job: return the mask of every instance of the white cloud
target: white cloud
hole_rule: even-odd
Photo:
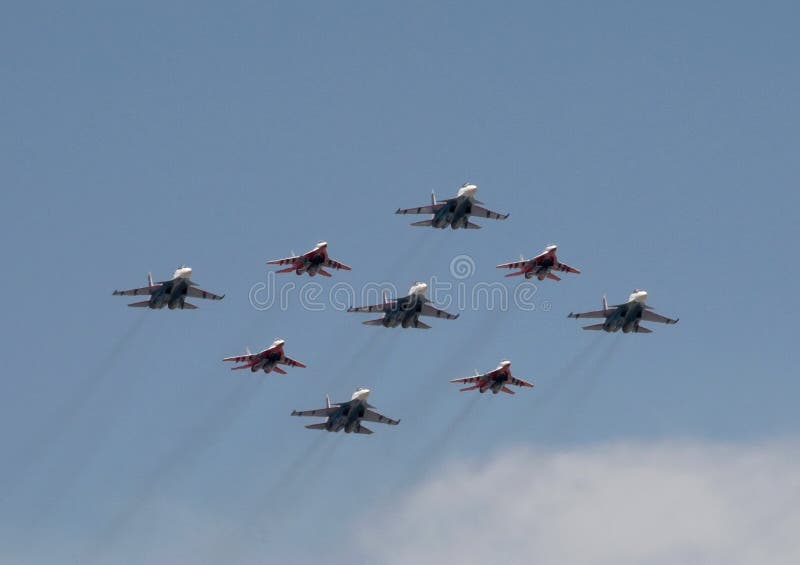
[[[447,465],[433,476],[375,511],[357,528],[356,541],[366,562],[432,564],[525,563],[569,565],[683,564],[746,564],[795,565],[800,562],[800,448],[797,444],[728,445],[692,443],[628,444],[575,448],[568,451],[541,451],[525,448],[504,451],[485,462],[464,461]]]

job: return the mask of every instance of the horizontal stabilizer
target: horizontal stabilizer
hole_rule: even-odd
[[[149,307],[151,301],[147,300],[145,301],[144,301],[128,304],[129,307]]]
[[[309,429],[321,430],[325,430],[326,428],[326,423],[319,423],[315,424],[312,424],[304,426]]]
[[[552,273],[549,273],[545,276],[547,276],[547,278],[552,280],[559,281],[562,279]]]
[[[415,226],[427,227],[431,227],[433,225],[433,221],[431,220],[421,220],[423,221],[419,221],[411,223],[410,225]]]
[[[465,227],[467,229],[480,229],[483,227],[479,225],[468,221]]]
[[[505,275],[505,277],[510,277],[517,276],[525,274],[526,271],[525,270],[521,270],[517,272],[508,273],[510,274]]]
[[[330,273],[325,270],[321,268],[319,268],[317,272],[321,275],[326,277],[330,277],[332,276],[331,273]]]
[[[236,370],[249,369],[254,365],[250,364],[245,364],[247,365],[235,366],[237,367],[232,367],[231,370]]]
[[[507,387],[508,386],[503,386],[501,389],[502,392],[509,394],[515,394],[515,392]]]
[[[604,328],[604,324],[600,323],[602,324],[598,324],[586,326],[583,327],[584,330],[591,330],[596,331],[605,329]]]
[[[641,325],[636,328],[636,333],[652,333],[652,330]]]
[[[474,390],[479,388],[479,385],[473,385],[475,386],[471,386],[459,389],[461,391],[469,391]]]
[[[273,366],[271,370],[279,374],[284,374],[282,375],[288,374],[284,370],[277,366]]]
[[[295,266],[291,266],[289,267],[275,271],[277,273],[286,273],[290,272],[295,271],[297,270]]]
[[[364,426],[359,424],[357,428],[355,430],[356,433],[363,434],[371,434],[374,432],[368,428],[364,427]]]
[[[375,325],[373,326],[383,325],[384,318],[380,318],[378,319],[370,320],[362,322],[364,325]]]
[[[185,309],[192,310],[197,309],[197,306],[187,302],[184,302],[182,306],[181,305],[181,309]]]
[[[420,329],[429,329],[432,327],[431,326],[419,320],[415,320],[414,327]]]

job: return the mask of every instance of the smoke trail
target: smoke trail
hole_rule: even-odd
[[[534,398],[535,408],[538,412],[562,393],[572,381],[574,377],[583,367],[602,344],[604,339],[608,337],[604,335],[596,335],[592,340],[570,358],[567,362],[559,371],[554,379],[550,382],[545,381],[544,386],[537,381],[536,385],[537,389]]]
[[[124,353],[129,342],[136,336],[143,325],[148,312],[140,312],[138,316],[131,322],[127,329],[113,344],[107,355],[103,358],[95,369],[90,372],[72,388],[72,394],[43,427],[38,436],[25,443],[23,452],[11,458],[16,464],[16,476],[9,477],[3,490],[13,490],[17,480],[31,475],[31,470],[40,464],[53,447],[61,442],[64,436],[74,425],[80,415],[93,397],[97,387],[114,368],[117,361]]]
[[[243,379],[223,400],[220,405],[215,406],[211,414],[187,432],[159,464],[150,472],[132,497],[133,502],[123,511],[109,520],[106,526],[94,539],[94,545],[89,551],[89,555],[81,562],[93,562],[98,560],[113,544],[126,527],[148,504],[157,491],[172,477],[189,469],[200,456],[213,446],[215,440],[227,430],[257,397]]]
[[[422,450],[415,460],[411,468],[423,469],[422,475],[426,475],[434,465],[438,458],[443,452],[447,443],[449,442],[460,427],[471,415],[475,407],[483,395],[476,393],[471,395],[470,399],[465,401],[464,404],[448,422],[442,431],[433,438]]]
[[[624,338],[618,335],[611,335],[610,340],[592,363],[585,378],[582,382],[577,394],[571,400],[569,410],[561,414],[569,419],[561,427],[565,437],[571,436],[578,423],[579,416],[587,401],[591,398],[599,383],[602,375],[608,374],[609,369],[609,365],[620,344]]]
[[[315,438],[308,443],[304,449],[291,459],[269,487],[261,493],[253,495],[253,505],[240,522],[242,526],[238,527],[234,526],[219,535],[216,547],[209,551],[210,558],[207,563],[234,563],[238,561],[247,544],[243,543],[244,539],[251,536],[263,542],[268,541],[276,529],[270,529],[262,524],[265,515],[270,511],[281,506],[281,495],[285,495],[299,478],[304,470],[311,466],[311,462],[322,452],[327,459],[337,444],[327,431],[315,431]],[[320,462],[317,466],[321,465],[324,459],[320,458]]]

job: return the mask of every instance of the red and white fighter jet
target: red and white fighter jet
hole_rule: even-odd
[[[542,253],[530,259],[525,259],[520,255],[520,261],[497,265],[497,268],[520,269],[519,271],[507,274],[506,277],[524,275],[527,280],[535,276],[541,281],[547,278],[558,281],[562,279],[552,273],[551,270],[580,274],[579,270],[563,263],[559,262],[556,255],[557,245],[548,245]]]
[[[294,255],[290,257],[281,259],[267,261],[267,264],[278,265],[290,265],[289,267],[275,271],[278,273],[294,272],[299,276],[306,272],[310,276],[314,276],[318,274],[328,277],[332,275],[322,267],[346,270],[351,270],[351,267],[337,261],[330,259],[327,252],[328,243],[324,241],[320,241],[312,250],[302,255]]]
[[[516,394],[506,385],[512,385],[522,387],[533,387],[534,384],[512,376],[510,367],[512,362],[506,360],[502,360],[496,369],[481,375],[476,371],[474,376],[454,379],[449,382],[455,383],[470,384],[474,383],[474,385],[460,389],[460,391],[468,391],[478,389],[480,393],[484,393],[490,389],[495,395],[501,391],[510,394]]]
[[[281,339],[276,339],[270,346],[257,353],[253,353],[248,350],[246,354],[242,355],[224,358],[223,361],[231,361],[237,363],[244,363],[246,364],[234,367],[230,370],[250,369],[252,373],[262,370],[266,373],[273,371],[280,374],[287,374],[279,365],[285,365],[295,367],[305,368],[306,365],[285,355],[284,348],[285,340]]]

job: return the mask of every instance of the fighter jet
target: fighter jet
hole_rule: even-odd
[[[295,367],[305,368],[306,365],[285,355],[284,350],[285,339],[275,339],[272,344],[258,353],[251,353],[247,348],[247,353],[243,355],[223,358],[223,361],[231,361],[237,363],[244,363],[246,364],[230,368],[231,370],[250,369],[252,373],[262,370],[266,373],[273,371],[280,374],[287,374],[284,370],[277,365],[283,365]]]
[[[326,421],[321,423],[306,425],[307,429],[326,430],[333,433],[343,430],[347,433],[373,434],[372,430],[361,425],[361,421],[375,422],[392,425],[396,425],[401,421],[388,418],[378,413],[367,401],[371,390],[364,388],[359,388],[353,394],[350,401],[337,404],[331,404],[330,399],[326,394],[326,407],[321,409],[302,411],[292,411],[291,416],[302,416],[325,417]]]
[[[184,265],[176,269],[171,280],[154,283],[151,274],[147,274],[148,286],[129,290],[114,290],[113,295],[129,296],[150,295],[149,300],[129,304],[130,307],[148,307],[152,309],[161,309],[166,305],[170,310],[177,309],[197,309],[195,305],[185,302],[186,297],[219,300],[223,299],[225,295],[217,295],[198,288],[197,284],[190,280],[192,269]]]
[[[497,268],[520,269],[519,271],[510,273],[504,276],[508,277],[524,275],[527,280],[535,276],[541,281],[546,278],[558,281],[562,279],[551,272],[553,270],[572,273],[579,274],[579,270],[563,263],[559,262],[556,255],[557,245],[548,245],[542,253],[530,259],[525,259],[520,255],[520,261],[497,265]]]
[[[621,329],[624,333],[649,333],[653,331],[639,324],[642,320],[667,324],[676,324],[679,319],[671,319],[653,312],[652,308],[645,304],[648,292],[636,288],[630,295],[628,301],[623,304],[608,306],[605,295],[603,298],[603,310],[580,313],[569,313],[568,318],[606,318],[603,323],[583,327],[584,330],[602,330],[608,332],[616,332]]]
[[[298,276],[306,273],[312,277],[318,274],[328,277],[332,275],[322,267],[346,270],[350,270],[352,268],[328,257],[327,249],[328,243],[324,241],[320,241],[313,249],[302,255],[296,255],[292,251],[292,256],[287,258],[267,261],[267,264],[278,265],[290,265],[289,267],[275,271],[278,273],[285,273],[294,271]]]
[[[423,282],[416,282],[409,288],[409,295],[398,299],[388,300],[385,294],[382,304],[348,308],[347,312],[381,312],[385,315],[381,318],[362,322],[366,325],[381,325],[385,327],[396,327],[400,325],[404,328],[414,327],[415,328],[427,329],[431,327],[418,319],[420,315],[424,316],[441,317],[448,319],[457,319],[459,314],[451,314],[432,305],[430,300],[426,298],[427,284]]]
[[[460,391],[468,391],[478,389],[480,393],[484,393],[490,389],[495,395],[502,391],[508,394],[516,394],[506,385],[511,385],[523,387],[534,387],[532,383],[526,381],[512,376],[510,367],[512,363],[506,359],[500,362],[497,368],[484,374],[479,374],[476,369],[475,375],[471,377],[457,378],[449,382],[467,384],[475,383],[474,385],[460,389]]]
[[[457,196],[441,201],[437,201],[434,193],[431,194],[431,205],[405,209],[398,209],[395,214],[433,214],[432,219],[413,222],[411,226],[425,226],[445,229],[448,225],[453,229],[463,228],[470,229],[480,229],[481,226],[469,221],[470,215],[493,219],[505,219],[510,215],[494,212],[481,206],[482,202],[478,201],[475,197],[477,190],[477,185],[470,183],[465,183],[458,191]]]

